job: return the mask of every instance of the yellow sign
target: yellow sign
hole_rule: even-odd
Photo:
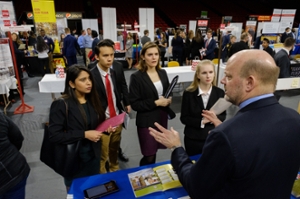
[[[35,22],[56,22],[56,17],[55,12],[54,1],[52,0],[31,0],[34,17]]]

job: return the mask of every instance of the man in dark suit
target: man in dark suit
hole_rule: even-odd
[[[274,59],[276,63],[276,64],[280,69],[279,78],[286,78],[290,77],[290,63],[289,54],[290,50],[292,50],[294,46],[295,42],[295,41],[293,38],[289,37],[284,41],[283,47],[284,46],[282,49],[275,54]]]
[[[79,46],[75,37],[70,34],[70,30],[69,28],[65,28],[66,37],[64,38],[63,45],[63,55],[65,58],[67,62],[67,66],[70,66],[74,64],[77,64],[76,51],[77,50],[79,51],[79,55],[80,53]]]
[[[95,57],[98,61],[97,66],[91,69],[91,72],[95,80],[98,94],[102,103],[103,108],[106,113],[106,118],[110,118],[116,115],[120,114],[124,111],[123,107],[121,103],[121,97],[119,94],[118,88],[120,83],[116,74],[115,70],[111,68],[114,58],[114,47],[112,43],[105,39],[99,42],[95,48]],[[119,170],[118,156],[118,152],[120,145],[122,125],[117,127],[116,131],[108,136],[104,136],[100,139],[102,144],[101,149],[100,173],[106,173],[107,171],[105,167],[106,162],[109,160],[109,172]]]
[[[249,37],[248,32],[247,34],[246,32],[242,34],[241,37],[240,41],[235,43],[232,45],[228,55],[229,58],[234,54],[242,50],[249,49],[248,40],[249,42]]]
[[[121,96],[121,100],[124,107],[127,113],[130,113],[131,109],[131,107],[129,103],[128,94],[128,88],[124,74],[124,72],[123,65],[119,62],[114,60],[112,65],[111,67],[115,72],[116,73],[117,89],[119,93],[119,96]],[[120,147],[118,151],[118,156],[121,161],[127,162],[129,161],[128,157],[124,154],[121,147]],[[91,62],[88,66],[88,67],[90,70],[95,67],[97,66],[98,60]],[[111,41],[112,45],[114,45],[114,42],[108,39],[107,40],[107,41]]]
[[[156,140],[173,150],[171,160],[174,169],[178,175],[179,179],[191,198],[255,199],[262,198],[290,198],[291,190],[300,165],[300,134],[300,116],[296,111],[279,104],[273,94],[276,84],[279,70],[271,56],[267,52],[256,50],[243,50],[232,56],[227,63],[225,71],[225,77],[220,81],[224,84],[225,92],[225,99],[239,106],[240,110],[235,116],[211,130],[204,147],[202,155],[196,163],[192,163],[181,145],[179,135],[174,129],[168,130],[156,125],[162,133],[151,128],[151,133]]]
[[[216,47],[216,42],[212,37],[212,31],[208,31],[207,34],[207,39],[205,43],[205,50],[204,59],[206,59],[213,60],[215,57],[214,51]]]
[[[280,39],[281,43],[284,43],[286,39],[290,37],[290,38],[294,38],[293,34],[290,28],[291,27],[287,27],[285,30],[285,31],[281,36],[281,41]]]

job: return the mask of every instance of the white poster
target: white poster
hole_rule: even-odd
[[[261,36],[261,31],[263,28],[263,23],[265,22],[258,22],[256,34],[256,37]]]
[[[154,38],[154,34],[155,36],[154,29],[154,9],[152,8],[139,8],[139,15],[140,35],[143,36],[144,34],[144,30],[147,29],[149,30],[149,37],[152,41]]]
[[[264,22],[263,27],[263,34],[273,34],[278,33],[279,28],[280,24],[279,22]]]
[[[189,30],[193,30],[195,33],[196,27],[196,25],[197,21],[195,20],[190,20],[189,23],[189,27],[188,25],[189,29]]]
[[[281,22],[291,22],[289,23],[293,24],[295,15],[296,14],[296,10],[294,9],[283,9],[282,11],[281,18]]]
[[[13,66],[12,57],[9,45],[8,40],[7,38],[0,38],[0,79],[6,79],[10,77],[10,76],[14,76],[14,70]]]
[[[18,25],[16,24],[15,13],[14,8],[12,2],[8,2],[0,1],[0,28],[1,30],[1,27],[7,26]],[[4,32],[0,30],[1,35],[1,37],[5,37],[5,33]]]
[[[231,34],[235,36],[236,36],[236,42],[239,42],[240,40],[240,38],[241,36],[243,23],[230,23],[230,26],[225,27],[226,32],[227,30],[231,30],[232,31]]]
[[[64,29],[69,26],[67,24],[67,19],[65,18],[56,18],[57,28],[58,36],[60,41],[60,35],[63,33],[65,33]]]
[[[284,33],[286,28],[288,28],[286,27],[292,28],[292,22],[286,21],[281,21],[280,24],[279,28],[278,33]]]
[[[282,9],[274,9],[273,12],[272,19],[271,17],[271,22],[279,22],[281,17]]]
[[[113,41],[117,41],[117,24],[116,17],[117,19],[116,12],[116,8],[108,8],[102,7],[102,19],[103,35],[103,39],[110,39]],[[96,23],[98,28],[98,23],[96,18]]]
[[[97,31],[97,34],[99,30],[98,27],[98,20],[96,19],[81,19],[82,23],[82,27],[85,31],[87,28],[91,28],[89,29]],[[104,33],[104,30],[103,31]]]

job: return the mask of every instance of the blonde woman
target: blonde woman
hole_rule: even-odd
[[[132,61],[133,48],[132,46],[134,41],[133,38],[132,33],[129,32],[127,35],[127,39],[125,48],[126,52],[126,59],[128,63],[128,69],[131,69],[132,68],[132,64],[133,60]]]
[[[191,84],[184,92],[183,94],[181,110],[181,114],[180,121],[185,125],[184,132],[184,141],[186,152],[190,156],[202,153],[202,149],[203,147],[209,131],[213,129],[217,124],[207,123],[205,119],[202,115],[204,110],[209,110],[215,103],[218,99],[224,97],[224,91],[218,87],[214,86],[215,79],[215,75],[214,64],[209,60],[202,60],[197,66],[196,71],[193,82]],[[217,116],[220,121],[219,122],[224,121],[226,116],[226,112],[224,112]]]

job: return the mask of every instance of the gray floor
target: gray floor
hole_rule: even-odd
[[[57,199],[66,197],[66,193],[62,178],[38,160],[43,134],[43,128],[42,124],[48,120],[49,109],[52,99],[50,94],[39,93],[38,88],[38,83],[41,79],[41,77],[28,78],[26,72],[24,74],[25,95],[24,99],[26,104],[35,106],[34,112],[30,113],[14,115],[13,113],[16,107],[19,105],[19,101],[8,108],[7,113],[20,128],[25,138],[21,151],[26,157],[31,168],[31,172],[27,181],[26,194],[26,199],[36,199],[40,198],[45,199]],[[121,169],[137,167],[141,157],[136,130],[135,121],[135,114],[134,112],[130,114],[132,118],[128,129],[124,130],[123,129],[121,146],[123,150],[130,159],[131,160],[127,163],[120,162]],[[183,138],[182,133],[184,127],[179,120],[181,103],[181,98],[180,93],[175,93],[171,107],[177,113],[177,117],[169,122],[169,127],[174,127],[177,131],[181,133],[181,138]],[[296,110],[298,105],[300,92],[299,90],[294,90],[284,93],[284,95],[279,102],[285,106],[290,107]],[[160,150],[157,155],[157,161],[164,161],[170,159],[170,150]],[[227,119],[233,116],[237,110],[237,108],[233,106],[228,109]],[[125,71],[125,75],[128,82],[130,76],[134,71],[134,69],[129,71]]]

